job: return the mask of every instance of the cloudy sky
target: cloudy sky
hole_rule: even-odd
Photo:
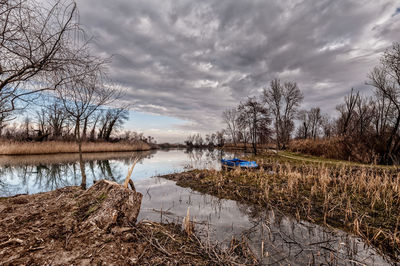
[[[353,87],[367,94],[370,90],[365,84],[367,74],[379,61],[380,54],[395,41],[400,41],[400,1],[372,0],[331,0],[300,1],[244,0],[141,0],[79,0],[78,4],[81,22],[89,34],[94,36],[94,53],[103,56],[113,56],[109,71],[110,78],[128,91],[125,99],[134,105],[127,127],[156,137],[160,141],[182,141],[186,135],[195,132],[205,133],[222,128],[221,111],[236,105],[248,96],[260,95],[263,88],[268,86],[271,79],[277,77],[283,80],[297,81],[305,97],[302,108],[319,106],[327,113],[334,115],[334,107]]]

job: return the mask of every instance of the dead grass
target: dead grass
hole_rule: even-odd
[[[0,142],[0,155],[33,155],[46,154],[69,153],[78,153],[78,144],[74,142],[49,141],[47,142]],[[113,143],[103,142],[86,142],[82,144],[82,151],[86,153],[97,152],[108,152],[131,151],[141,151],[150,150],[151,148],[148,144],[139,141],[134,143],[126,142]]]
[[[166,177],[178,181],[178,185],[187,186],[200,191],[221,197],[264,206],[273,206],[299,219],[305,219],[315,223],[342,229],[361,237],[369,244],[373,245],[384,254],[388,255],[396,261],[400,261],[400,174],[398,170],[393,169],[366,167],[346,165],[330,165],[299,162],[295,164],[285,161],[281,161],[279,157],[258,157],[258,163],[263,167],[256,171],[195,171]]]
[[[327,158],[333,159],[344,160],[362,163],[374,163],[378,161],[378,157],[374,152],[374,151],[362,143],[358,143],[353,140],[346,139],[339,137],[327,139],[319,139],[315,140],[311,139],[306,139],[292,140],[289,145],[288,150],[293,152],[297,152],[310,155]]]
[[[227,249],[223,249],[219,246],[208,241],[202,241],[194,234],[188,235],[179,224],[162,224],[149,221],[144,221],[134,224],[123,222],[132,213],[125,203],[134,202],[131,197],[125,201],[115,201],[114,207],[118,207],[117,216],[111,215],[109,205],[105,202],[116,200],[114,196],[107,197],[107,194],[86,193],[78,187],[67,187],[53,191],[31,195],[22,195],[0,199],[0,255],[1,265],[259,265],[246,243],[233,240]],[[105,227],[99,220],[93,222],[93,218],[98,217],[102,210],[106,210],[101,217],[110,220],[110,216],[116,217],[114,222]],[[115,195],[111,189],[109,195]]]

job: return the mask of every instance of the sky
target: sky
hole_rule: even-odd
[[[109,69],[109,77],[126,91],[125,101],[133,104],[129,120],[126,125],[127,129],[139,131],[155,137],[160,142],[181,142],[190,134],[197,132],[204,134],[224,128],[221,117],[222,112],[237,105],[249,96],[259,96],[274,78],[297,82],[304,95],[304,100],[301,108],[321,107],[322,111],[334,116],[336,106],[353,87],[366,95],[370,94],[372,89],[366,85],[367,75],[379,61],[379,56],[396,41],[400,41],[400,1],[372,0],[325,0],[305,1],[287,0],[283,1],[261,0],[145,0],[78,0],[80,21],[89,36],[93,36],[93,51],[96,55],[112,58]]]

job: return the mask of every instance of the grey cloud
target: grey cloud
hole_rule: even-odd
[[[151,0],[143,1],[121,0],[112,1],[102,0],[81,0],[79,4],[81,20],[90,34],[95,35],[95,52],[114,57],[110,69],[110,75],[113,80],[129,88],[128,99],[136,104],[138,110],[173,116],[187,120],[188,124],[180,127],[189,130],[214,130],[221,127],[220,115],[223,110],[236,104],[247,96],[258,95],[273,77],[297,81],[305,96],[304,107],[320,105],[327,112],[332,113],[336,105],[353,86],[366,91],[365,82],[367,73],[378,61],[380,52],[390,46],[392,42],[400,39],[400,15],[394,15],[400,3],[388,0],[376,1],[326,1],[271,1],[251,0],[247,1],[219,0],[192,1],[186,0]]]

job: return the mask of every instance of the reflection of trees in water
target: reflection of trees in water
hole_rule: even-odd
[[[187,155],[189,160],[188,164],[190,164],[185,167],[191,169],[202,168],[206,168],[219,169],[220,161],[223,158],[229,158],[240,157],[244,153],[240,151],[235,151],[235,153],[223,151],[222,149],[206,148],[208,149],[186,149],[185,152]]]
[[[102,175],[101,177],[97,177],[93,176],[94,179],[104,179],[102,178],[116,182],[119,180],[119,177],[115,178],[113,172],[111,165],[109,160],[101,160],[97,161],[97,164],[100,170]]]
[[[343,232],[333,232],[324,227],[309,223],[305,221],[298,221],[295,219],[284,215],[278,211],[272,209],[267,211],[255,206],[243,204],[237,202],[237,206],[244,216],[250,217],[253,227],[241,233],[249,238],[258,253],[262,245],[264,249],[270,255],[266,262],[268,264],[274,264],[278,262],[285,264],[310,264],[347,265],[357,264],[356,262],[363,264],[377,263],[381,258],[378,253],[370,248],[359,239],[351,236]]]
[[[20,193],[47,191],[56,189],[67,186],[76,185],[80,184],[81,174],[78,161],[64,161],[57,163],[53,163],[37,162],[37,164],[17,165],[5,165],[0,168],[0,195],[8,196]],[[105,179],[117,182],[124,178],[125,170],[118,166],[115,162],[122,162],[126,166],[126,173],[131,164],[135,155],[139,154],[141,158],[140,164],[145,159],[151,159],[154,155],[156,151],[143,152],[123,153],[113,153],[110,159],[93,158],[92,160],[85,160],[84,163],[85,170],[93,180]],[[105,157],[102,153],[101,157]]]
[[[76,163],[68,163],[66,164],[58,164],[40,165],[36,166],[36,176],[34,180],[34,185],[38,187],[43,188],[46,190],[52,190],[67,186],[75,185],[79,177],[77,175]]]

